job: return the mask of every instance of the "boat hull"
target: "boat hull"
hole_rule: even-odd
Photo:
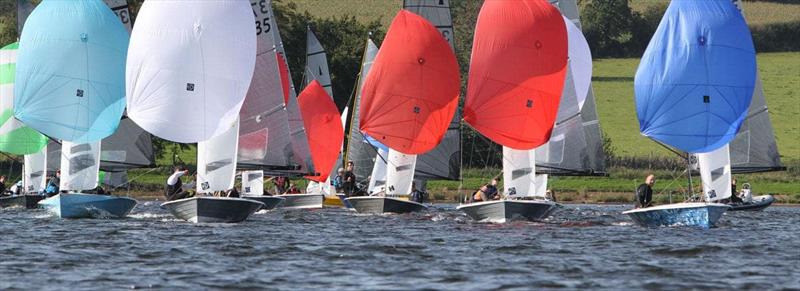
[[[275,195],[275,197],[280,197],[286,200],[277,207],[284,209],[315,209],[323,207],[324,195],[322,194],[285,194],[283,195]]]
[[[265,205],[258,201],[240,198],[218,197],[191,197],[162,203],[161,206],[168,209],[175,217],[181,219],[195,223],[237,223],[245,220],[255,212]]]
[[[422,211],[428,209],[425,205],[415,202],[392,197],[362,196],[358,197],[345,198],[345,203],[349,203],[356,212],[361,213],[379,214],[382,213],[395,213],[399,214]]]
[[[282,203],[283,203],[285,199],[281,197],[262,195],[260,196],[242,196],[242,198],[247,199],[254,200],[260,202],[264,204],[259,210],[270,210],[274,209]]]
[[[55,215],[61,218],[122,218],[128,215],[138,202],[130,198],[107,195],[76,193],[61,193],[40,201],[39,200],[38,205]]]
[[[776,199],[771,195],[763,195],[759,196],[753,197],[753,201],[748,203],[742,203],[730,204],[730,211],[759,211],[763,210],[771,205]]]
[[[552,201],[540,200],[497,200],[460,205],[456,208],[462,211],[472,219],[481,222],[504,223],[513,220],[540,220],[546,217],[556,208],[558,204]]]
[[[25,196],[23,195],[16,195],[12,196],[8,196],[0,197],[0,208],[19,208],[26,207]]]
[[[729,209],[729,205],[718,203],[678,203],[630,210],[623,212],[623,214],[627,214],[634,222],[641,226],[648,227],[673,226],[689,226],[705,228],[713,227],[725,211]]]

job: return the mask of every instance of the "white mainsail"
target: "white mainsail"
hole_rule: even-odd
[[[38,193],[45,189],[46,185],[47,155],[47,147],[45,147],[39,152],[34,154],[24,155],[23,180],[23,188],[25,193]]]
[[[335,100],[332,90],[331,78],[326,56],[325,50],[310,27],[308,27],[307,32],[306,63],[303,85],[307,85],[316,79],[332,99]]]
[[[731,195],[732,190],[731,179],[731,171],[729,147],[730,146],[726,145],[711,152],[697,154],[705,201],[714,202],[724,199],[728,199]]]
[[[82,143],[78,144],[63,140],[61,150],[61,167],[60,190],[69,190],[78,191],[95,189],[98,185],[98,177],[100,162],[100,141],[89,143]]]
[[[256,47],[256,32],[253,23],[253,11],[248,1],[146,1],[141,8],[131,37],[126,72],[128,116],[148,132],[165,139],[177,142],[190,143],[208,140],[227,131],[237,119],[254,71]]]
[[[236,165],[237,149],[239,130],[239,123],[237,119],[227,131],[222,134],[207,141],[199,142],[197,148],[197,191],[200,193],[211,193],[217,191],[224,191],[234,188]]]

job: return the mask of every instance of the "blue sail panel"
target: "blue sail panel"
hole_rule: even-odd
[[[87,143],[99,140],[112,134],[117,128],[125,106],[125,66],[129,34],[115,14],[101,0],[77,1],[44,0],[28,18],[20,39],[16,69],[14,116],[27,125],[50,137],[78,143]]]
[[[746,116],[755,83],[756,69],[755,51],[750,32],[743,17],[730,0],[673,0],[661,21],[642,58],[634,80],[636,109],[642,134],[665,144],[690,153],[700,153],[712,151],[728,143],[733,139]]]

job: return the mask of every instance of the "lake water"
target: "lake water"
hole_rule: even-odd
[[[241,224],[192,224],[175,219],[155,202],[142,202],[128,219],[116,220],[64,220],[49,217],[45,212],[14,209],[0,209],[0,289],[219,288],[324,289],[442,289],[619,288],[623,287],[673,289],[698,288],[757,289],[800,288],[800,208],[774,206],[762,212],[727,212],[718,227],[707,230],[682,227],[648,229],[636,226],[621,212],[630,206],[566,205],[544,222],[515,222],[501,225],[473,223],[451,205],[436,205],[430,212],[410,215],[360,215],[341,209],[260,212]]]

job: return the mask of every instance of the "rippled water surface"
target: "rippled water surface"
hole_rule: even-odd
[[[119,220],[65,220],[52,218],[40,210],[0,209],[0,288],[38,289],[181,288],[370,289],[469,289],[549,287],[582,288],[800,288],[800,207],[774,207],[762,212],[728,212],[721,220],[718,228],[706,230],[681,227],[648,229],[635,226],[620,212],[628,206],[567,205],[543,222],[516,222],[500,225],[473,223],[451,205],[436,205],[429,212],[411,215],[361,215],[340,209],[260,212],[241,224],[191,224],[175,219],[155,202],[144,202],[137,206],[130,218]]]

